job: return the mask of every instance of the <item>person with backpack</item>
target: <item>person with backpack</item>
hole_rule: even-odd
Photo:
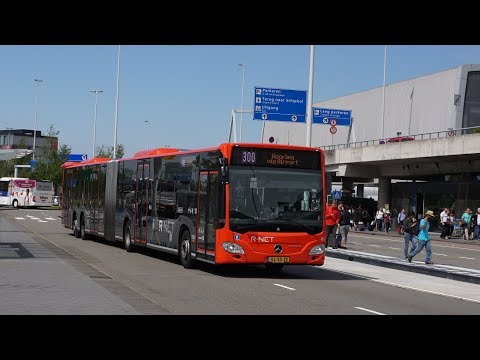
[[[431,248],[430,239],[428,232],[430,225],[429,219],[433,218],[434,214],[432,210],[427,210],[423,218],[420,222],[417,238],[418,239],[417,244],[415,248],[408,256],[408,261],[411,263],[413,257],[417,254],[421,252],[424,247],[426,248],[426,253],[425,264],[434,264],[431,260],[432,256],[432,252]]]
[[[415,231],[418,224],[415,218],[415,214],[413,211],[409,211],[407,217],[403,220],[404,242],[405,240],[404,251],[404,257],[407,261],[409,252],[409,246],[411,242],[411,247],[410,252],[413,252],[415,250],[417,241],[415,235]]]

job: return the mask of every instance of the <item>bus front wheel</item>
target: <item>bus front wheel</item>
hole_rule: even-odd
[[[18,208],[18,201],[17,200],[13,200],[12,205],[14,208]]]
[[[193,268],[193,260],[191,256],[191,238],[190,233],[188,230],[184,230],[181,236],[180,240],[180,244],[179,251],[181,263],[185,268]]]
[[[133,245],[131,239],[131,228],[130,221],[127,221],[124,226],[123,237],[124,249],[128,252],[132,252],[133,250]]]

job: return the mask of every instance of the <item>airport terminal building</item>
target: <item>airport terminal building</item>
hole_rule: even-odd
[[[439,210],[448,207],[455,209],[457,217],[468,207],[474,209],[480,206],[480,152],[466,148],[468,144],[480,143],[480,70],[480,64],[469,64],[443,71],[332,99],[314,103],[312,107],[330,109],[351,110],[352,121],[350,126],[337,126],[337,132],[332,136],[329,124],[312,124],[311,135],[311,147],[323,147],[326,151],[326,159],[338,158],[339,147],[357,153],[359,164],[353,172],[341,172],[327,168],[334,182],[341,182],[344,194],[353,193],[362,198],[363,187],[373,176],[379,185],[379,205],[388,204],[390,208],[404,208],[421,213],[427,209],[433,209],[437,215]],[[306,145],[306,124],[265,120],[261,141],[300,145]],[[453,140],[446,138],[448,131],[453,130],[464,139],[465,153],[456,153],[454,157],[442,153],[440,146],[449,147]],[[362,169],[366,161],[358,154],[363,150],[352,147],[371,140],[368,147],[377,157]],[[388,140],[399,136],[415,138],[408,143],[389,144]],[[417,157],[412,151],[435,148],[435,152],[422,158]],[[394,151],[403,152],[393,161],[391,154],[397,155]],[[435,142],[435,136],[444,138]],[[457,145],[460,137],[455,135]],[[349,164],[354,169],[356,164]]]
[[[417,134],[446,131],[450,128],[456,129],[476,126],[480,126],[480,64],[471,64],[391,84],[385,85],[385,99],[383,107],[383,86],[368,90],[332,99],[314,103],[313,107],[347,110],[352,110],[352,126],[338,126],[336,134],[332,136],[329,131],[330,125],[312,124],[311,146],[318,147],[334,144],[340,144],[386,138],[396,137],[399,131],[404,136],[412,134]],[[263,142],[268,142],[269,137],[274,137],[276,143],[288,143],[298,145],[305,145],[306,124],[272,121],[266,121],[263,133]],[[384,130],[382,135],[382,122]]]

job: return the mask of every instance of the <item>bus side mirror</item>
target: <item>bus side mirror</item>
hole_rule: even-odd
[[[221,175],[222,181],[223,184],[227,184],[229,182],[229,178],[228,163],[227,158],[219,158],[220,168]]]

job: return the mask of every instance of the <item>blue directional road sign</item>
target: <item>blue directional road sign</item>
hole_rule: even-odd
[[[254,120],[264,120],[281,121],[302,123],[306,123],[306,102],[307,90],[298,90],[278,89],[259,87],[255,87],[254,104]]]
[[[87,154],[69,154],[67,158],[67,161],[78,162],[80,162],[88,159],[88,158]]]
[[[341,191],[332,191],[331,195],[332,199],[337,199],[337,200],[341,199],[342,195]]]
[[[313,107],[313,124],[320,124],[336,126],[351,126],[351,110],[344,110],[321,108],[317,108]],[[335,125],[331,123],[334,118],[336,122]]]

